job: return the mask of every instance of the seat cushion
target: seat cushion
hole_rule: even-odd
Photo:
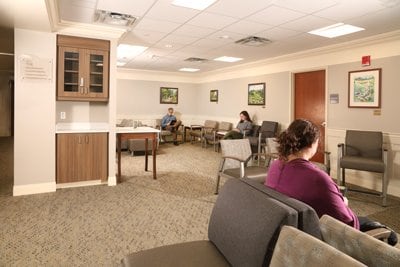
[[[267,169],[266,167],[258,166],[250,166],[245,168],[245,176],[250,179],[255,179],[258,181],[265,181],[265,179],[267,175]],[[223,173],[229,176],[233,177],[240,178],[240,168],[234,168],[232,169],[225,169]]]
[[[291,225],[297,228],[297,212],[293,209],[253,188],[239,179],[229,179],[225,183],[221,190],[211,215],[209,226],[209,240],[214,243],[221,253],[222,253],[232,266],[268,266],[280,229],[282,225]]]
[[[365,158],[353,156],[343,156],[340,161],[341,167],[344,168],[360,170],[367,171],[382,173],[385,171],[385,168],[383,160],[369,158]]]
[[[210,267],[229,266],[229,264],[215,246],[209,241],[203,240],[201,241],[196,241],[176,244],[159,247],[130,254],[122,259],[121,266],[130,267],[128,266],[143,267],[159,266],[168,267],[184,267],[191,266],[195,267],[210,266]]]

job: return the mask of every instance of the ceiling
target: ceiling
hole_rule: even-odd
[[[244,0],[218,0],[203,11],[175,6],[171,4],[172,0],[17,0],[0,0],[0,26],[25,28],[46,31],[60,31],[68,26],[81,28],[84,24],[90,30],[118,34],[119,43],[147,46],[149,48],[128,62],[123,68],[164,71],[176,71],[182,67],[197,68],[202,72],[210,71],[271,58],[351,42],[385,33],[400,31],[400,0]],[[131,15],[138,18],[131,28],[103,25],[93,22],[94,13],[98,9]],[[331,39],[312,35],[306,32],[329,25],[341,22],[364,28],[364,31]],[[258,47],[238,44],[234,41],[251,36],[255,36],[270,39],[270,43]],[[244,59],[235,63],[218,62],[213,59],[222,56],[230,56]],[[201,62],[190,62],[184,60],[192,57],[206,60]]]

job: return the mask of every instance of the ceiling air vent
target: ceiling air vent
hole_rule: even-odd
[[[262,46],[271,43],[271,40],[265,38],[254,36],[251,36],[235,41],[236,44],[240,44],[250,46]]]
[[[94,22],[106,24],[114,26],[121,26],[130,27],[135,23],[136,19],[136,18],[131,15],[118,13],[109,11],[101,10],[96,10],[94,17]]]
[[[191,57],[184,60],[185,61],[191,62],[195,62],[202,63],[208,61],[208,59],[193,57]]]

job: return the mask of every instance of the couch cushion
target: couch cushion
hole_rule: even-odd
[[[258,190],[269,196],[274,198],[298,211],[298,228],[303,231],[321,240],[321,234],[319,224],[319,220],[318,216],[315,211],[312,207],[304,203],[293,198],[291,198],[264,185],[264,184],[252,179],[244,178],[243,181]]]
[[[209,241],[204,240],[200,241],[195,241],[159,247],[130,254],[121,260],[121,266],[130,267],[128,266],[143,267],[157,266],[170,267],[185,267],[189,266],[194,267],[211,266],[209,267],[229,266],[229,264],[215,246]]]
[[[294,267],[325,266],[338,267],[347,266],[365,266],[365,265],[316,238],[290,226],[283,226],[271,260],[271,267]]]
[[[373,237],[339,221],[334,218],[327,215],[321,217],[320,222],[321,231],[324,241],[332,246],[369,266],[399,266],[400,260],[400,250],[385,243]]]
[[[216,246],[229,262],[232,266],[267,266],[270,260],[280,229],[282,225],[291,225],[297,228],[297,213],[295,210],[257,190],[242,181],[238,179],[228,179],[222,188],[211,215],[209,226],[209,238]]]

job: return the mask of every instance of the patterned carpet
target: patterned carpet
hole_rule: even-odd
[[[122,183],[112,187],[105,185],[64,189],[51,193],[15,197],[11,197],[12,170],[12,139],[0,137],[0,262],[0,266],[117,266],[121,258],[128,253],[162,245],[194,240],[206,239],[208,220],[216,197],[214,193],[216,172],[218,167],[220,154],[214,152],[212,148],[203,149],[198,145],[187,143],[183,145],[162,144],[157,154],[157,180],[152,180],[152,172],[144,172],[144,156],[131,157],[126,151],[122,158]],[[384,208],[379,205],[379,200],[362,194],[350,193],[349,197],[352,208],[360,215],[367,215],[391,226],[399,232],[400,200],[390,197],[388,208]]]

